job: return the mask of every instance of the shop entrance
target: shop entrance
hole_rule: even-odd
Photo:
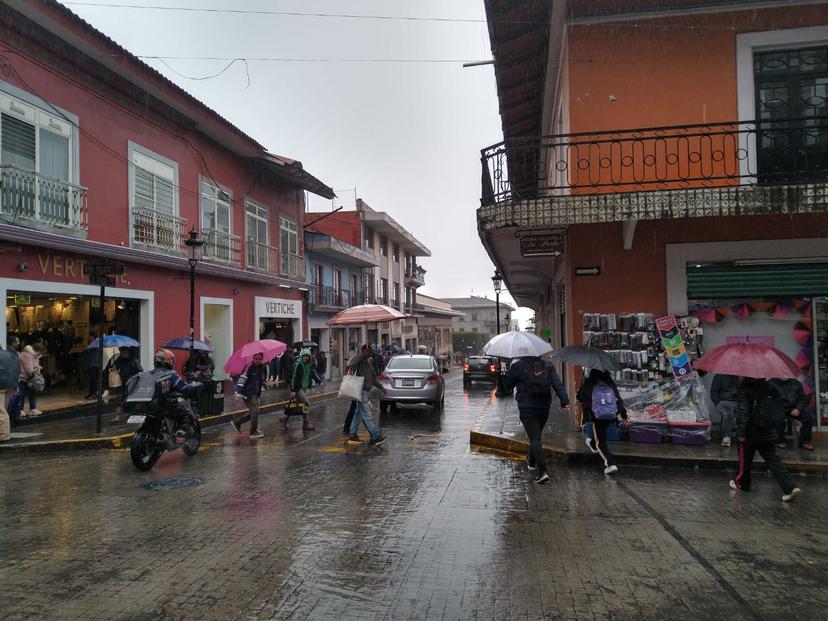
[[[89,295],[45,293],[7,289],[6,294],[5,314],[7,337],[16,336],[20,338],[22,346],[40,344],[45,350],[41,361],[47,388],[41,400],[44,405],[56,399],[60,400],[85,395],[88,387],[87,355],[85,348],[97,334],[102,314],[105,334],[116,334],[128,336],[140,342],[141,336],[141,301],[121,298],[107,298],[101,310],[99,297]],[[105,358],[117,351],[110,352],[105,350]],[[136,348],[135,355],[140,357],[140,348]]]
[[[271,339],[283,342],[289,346],[295,343],[293,326],[293,322],[288,319],[260,319],[259,324],[259,339]]]

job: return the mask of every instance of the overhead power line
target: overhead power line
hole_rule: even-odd
[[[479,18],[460,18],[380,15],[366,14],[334,13],[290,11],[195,7],[124,4],[111,4],[100,2],[65,1],[62,3],[66,5],[107,8],[191,12],[250,15],[265,15],[295,17],[331,18],[340,19],[359,19],[404,21],[485,24],[487,20]],[[535,21],[519,21],[514,23],[542,23]]]

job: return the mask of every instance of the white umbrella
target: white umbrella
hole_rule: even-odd
[[[517,358],[529,356],[535,356],[539,357],[554,350],[549,344],[535,334],[530,332],[511,331],[495,336],[483,347],[483,353],[487,355],[506,358]]]

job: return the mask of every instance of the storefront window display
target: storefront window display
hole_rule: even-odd
[[[18,336],[24,346],[41,342],[47,351],[41,362],[49,390],[61,389],[66,393],[80,392],[86,388],[83,376],[85,364],[84,354],[85,348],[97,333],[101,314],[100,302],[97,297],[78,295],[64,295],[8,290],[6,300],[6,331],[8,336]],[[140,302],[126,299],[106,299],[102,308],[105,333],[117,333],[140,340]]]

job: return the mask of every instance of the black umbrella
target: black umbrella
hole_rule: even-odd
[[[317,343],[309,339],[306,339],[301,341],[293,343],[293,347],[301,349],[304,348],[316,348],[320,346]]]
[[[600,349],[589,346],[567,346],[551,354],[550,357],[583,367],[603,371],[615,371],[621,368],[619,363],[608,353]]]

